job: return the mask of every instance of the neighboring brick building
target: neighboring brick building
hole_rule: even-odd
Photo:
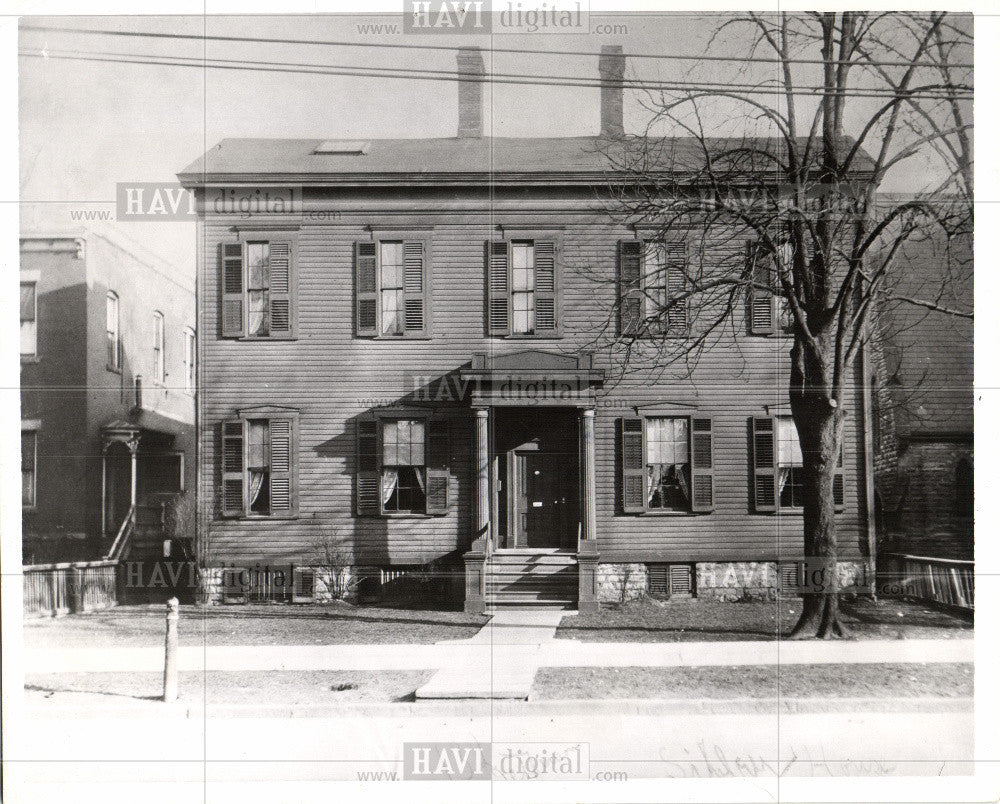
[[[170,516],[181,515],[181,530],[193,537],[193,514],[178,502],[194,492],[195,306],[194,279],[113,233],[78,232],[24,232],[20,238],[21,406],[23,558],[26,563],[90,559],[101,557],[136,502],[137,512],[149,505],[156,521],[161,503],[170,503]],[[149,528],[149,547],[162,549],[163,534]],[[133,543],[133,558],[140,545]]]
[[[875,388],[873,421],[877,491],[876,509],[881,550],[937,557],[970,559],[973,555],[973,322],[969,319],[908,304],[894,304],[880,315],[880,337],[872,351],[871,370]],[[893,283],[896,295],[930,300],[947,309],[973,310],[972,236],[962,235],[948,239],[941,233],[908,241],[896,258]]]

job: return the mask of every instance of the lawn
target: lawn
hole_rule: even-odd
[[[429,679],[433,671],[270,671],[266,672],[184,672],[179,674],[179,700],[188,704],[229,705],[240,704],[294,706],[368,702],[386,702],[411,700],[415,690]],[[159,700],[163,690],[163,673],[110,673],[68,673],[27,676],[25,684],[26,700],[35,704],[49,698],[56,703],[107,703],[115,699],[126,701]]]
[[[300,605],[182,606],[179,623],[180,645],[296,645],[429,643],[472,637],[488,619],[459,612],[352,606],[336,602],[328,605]],[[163,646],[165,606],[154,606],[125,606],[105,611],[54,619],[34,619],[24,621],[24,643],[27,648],[79,647],[140,647]]]
[[[556,633],[557,638],[591,641],[672,642],[695,641],[770,640],[791,630],[801,611],[801,601],[797,598],[758,603],[739,603],[689,599],[661,602],[645,599],[617,608],[606,608],[595,614],[565,617]],[[885,600],[875,603],[868,598],[842,602],[843,620],[857,639],[971,638],[973,634],[973,619],[907,601]]]
[[[820,698],[871,697],[887,698],[930,697],[960,698],[973,697],[973,664],[887,664],[672,667],[576,667],[540,668],[531,691],[531,700],[630,698],[687,699],[777,698]]]

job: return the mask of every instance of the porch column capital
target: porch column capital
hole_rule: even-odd
[[[488,408],[475,408],[475,414],[478,419],[484,419],[488,418],[489,412]]]
[[[581,418],[589,418],[593,419],[595,416],[595,409],[591,408],[584,408],[580,410],[580,414]]]

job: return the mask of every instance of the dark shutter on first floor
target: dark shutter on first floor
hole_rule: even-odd
[[[754,510],[760,512],[773,512],[777,510],[777,498],[775,429],[774,419],[770,417],[752,418],[751,423]]]
[[[271,241],[269,245],[269,312],[270,316],[269,331],[270,336],[291,336],[293,331],[292,309],[293,305],[292,293],[293,283],[292,273],[293,269],[292,243]]]
[[[749,240],[747,244],[747,257],[749,268],[750,287],[749,294],[749,306],[750,332],[756,335],[769,335],[774,333],[774,297],[770,289],[773,281],[771,266],[772,256],[755,240]]]
[[[625,513],[642,513],[646,506],[645,431],[643,418],[624,418],[619,420],[621,445],[622,485],[622,508]]]
[[[426,504],[426,513],[437,515],[447,513],[450,506],[450,474],[449,470],[450,454],[450,421],[446,419],[430,419],[427,423],[427,432],[426,469],[427,473]]]
[[[507,241],[488,241],[486,245],[487,281],[487,331],[489,335],[505,336],[510,334],[510,292],[509,269],[509,247]]]
[[[642,242],[635,240],[621,240],[618,245],[618,320],[619,334],[623,336],[633,336],[639,333],[642,305],[641,276],[642,254]]]
[[[221,437],[221,513],[226,516],[242,516],[244,511],[244,423],[241,419],[222,422],[220,429]]]
[[[708,418],[692,418],[690,432],[691,444],[690,449],[692,486],[691,493],[691,511],[696,512],[711,512],[714,506],[714,473],[712,420]]]
[[[270,514],[279,516],[292,514],[294,510],[294,497],[292,485],[293,440],[293,423],[291,419],[269,419],[270,463]]]
[[[550,241],[534,241],[535,290],[535,333],[551,333],[557,329],[556,281],[556,250],[555,243]]]
[[[377,296],[376,273],[376,243],[372,241],[356,241],[355,249],[355,334],[359,336],[375,336],[377,332]]]
[[[381,487],[378,456],[378,423],[373,419],[357,421],[356,457],[356,511],[358,515],[370,516],[379,514],[381,510]]]
[[[224,243],[220,245],[222,295],[221,300],[221,337],[239,337],[244,335],[244,305],[245,301],[244,290],[244,243]]]

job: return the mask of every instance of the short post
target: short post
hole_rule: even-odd
[[[176,700],[178,696],[178,669],[177,665],[178,637],[179,601],[175,596],[167,601],[165,649],[165,659],[163,685],[163,701],[168,703]]]

